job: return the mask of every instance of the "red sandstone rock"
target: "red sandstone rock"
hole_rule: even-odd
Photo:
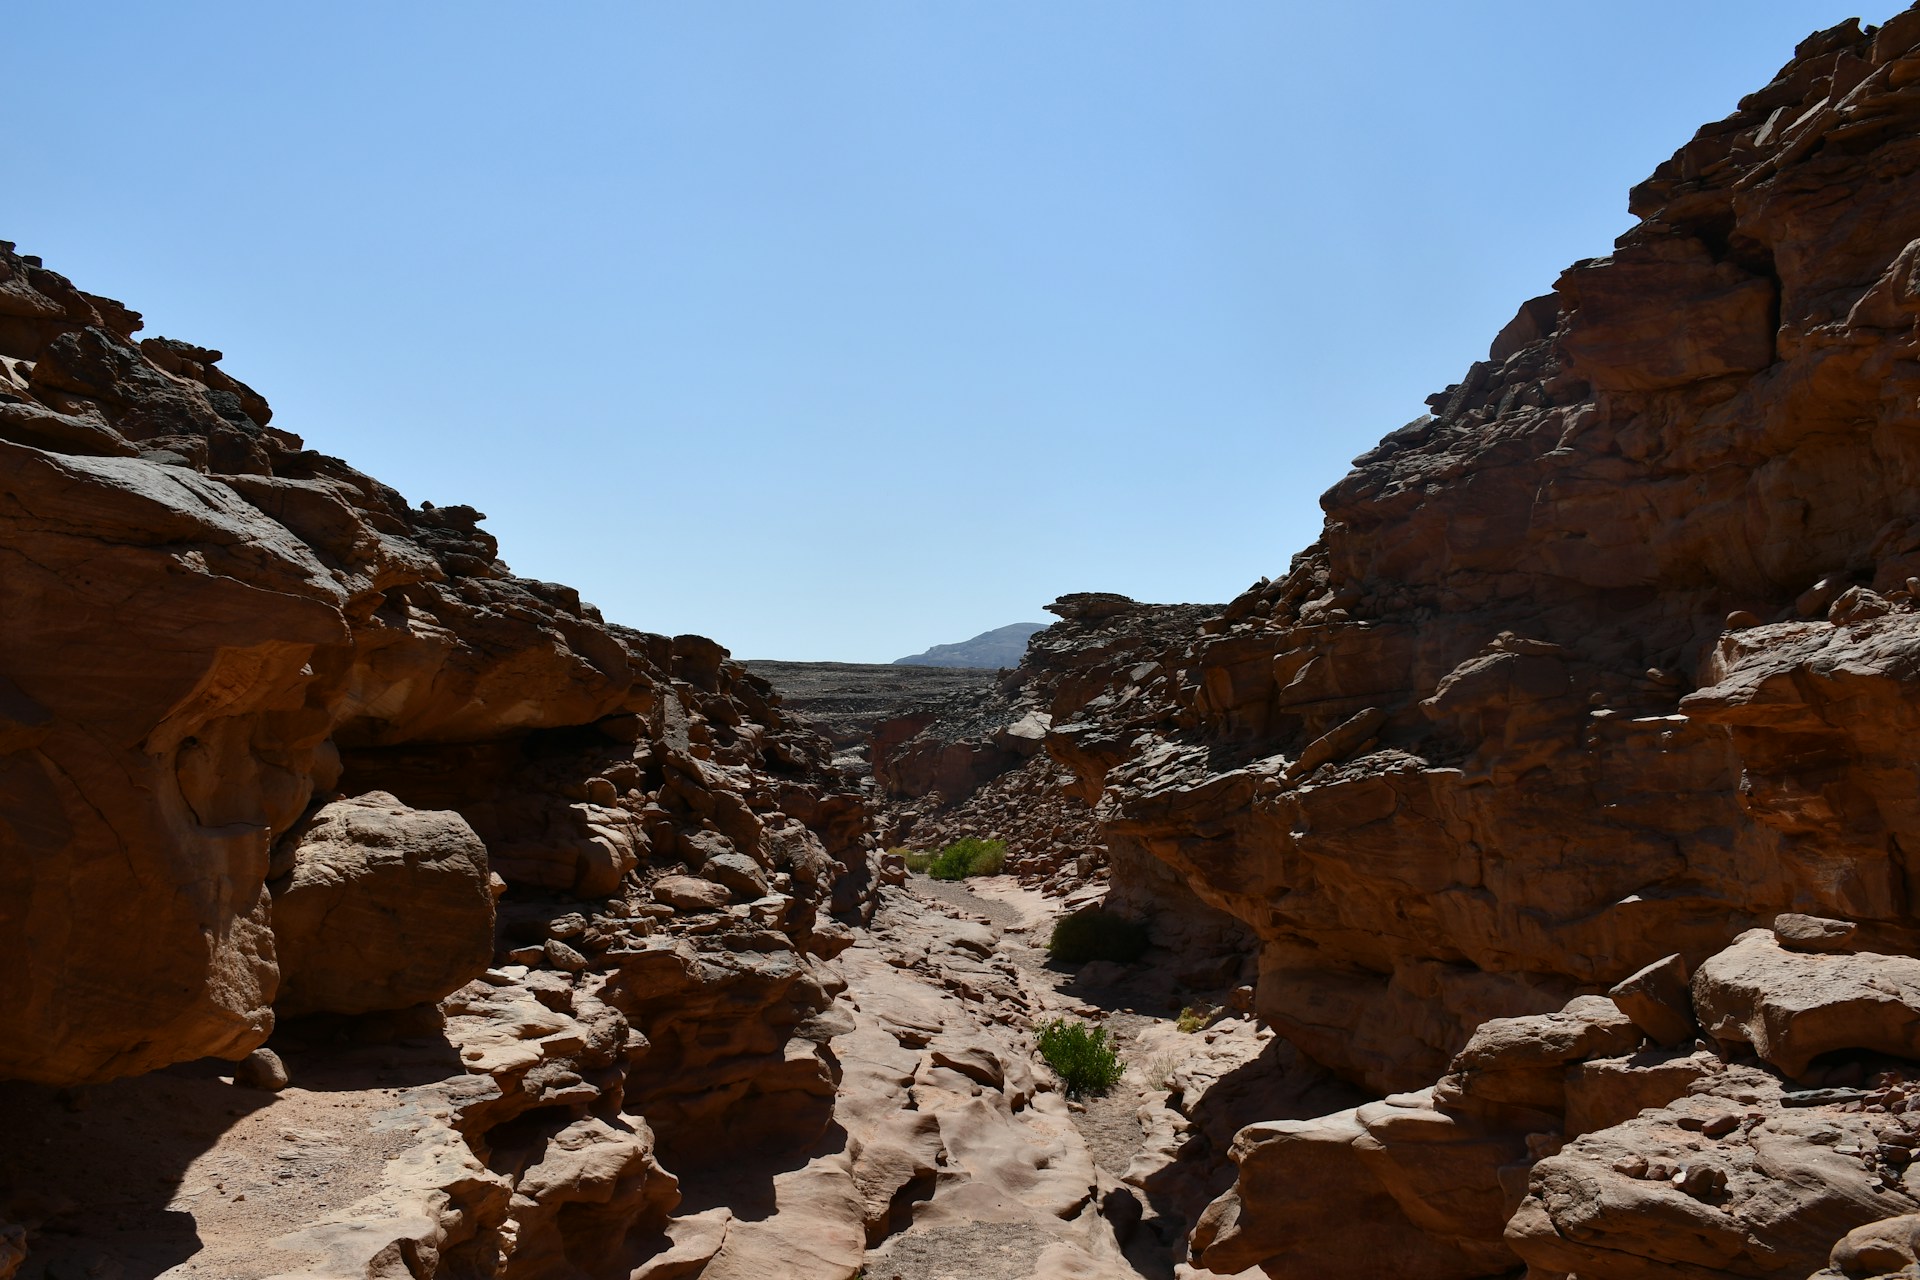
[[[1694,1003],[1703,1029],[1720,1040],[1748,1044],[1758,1056],[1790,1077],[1800,1077],[1816,1056],[1840,1050],[1873,1050],[1905,1058],[1920,1058],[1920,959],[1866,953],[1829,955],[1784,950],[1770,930],[1752,930],[1702,965],[1693,982]]]
[[[1695,965],[1745,929],[1793,911],[1908,932],[1920,923],[1906,891],[1920,828],[1910,744],[1920,732],[1913,577],[1920,577],[1920,413],[1914,252],[1901,212],[1920,198],[1920,149],[1902,124],[1920,103],[1920,31],[1909,15],[1871,34],[1847,23],[1804,44],[1775,80],[1700,134],[1631,195],[1637,224],[1609,257],[1577,264],[1424,417],[1390,434],[1325,495],[1326,529],[1281,578],[1256,584],[1135,680],[1119,656],[1075,674],[1101,693],[1054,715],[1046,746],[1098,808],[1119,895],[1150,911],[1173,884],[1259,934],[1258,1012],[1313,1055],[1379,1090],[1432,1080],[1480,1022],[1556,1008],[1671,953]]]
[[[484,846],[457,812],[415,812],[383,792],[326,804],[297,836],[287,855],[292,867],[274,884],[273,925],[282,982],[274,1006],[283,1017],[319,1012],[357,1014],[436,1001],[479,975],[492,962],[495,911]]]
[[[1834,952],[1851,950],[1859,931],[1855,922],[1819,918],[1796,913],[1783,913],[1775,917],[1772,928],[1779,942],[1790,949],[1814,952]]]
[[[1609,995],[1618,1008],[1659,1045],[1671,1046],[1692,1041],[1696,1034],[1687,971],[1683,958],[1675,954],[1655,962],[1624,979],[1610,988]]]
[[[508,1209],[516,1219],[515,1248],[501,1274],[507,1280],[527,1280],[626,1271],[637,1258],[627,1243],[661,1229],[680,1198],[676,1179],[654,1162],[652,1136],[644,1123],[618,1129],[597,1118],[586,1118],[567,1126],[547,1140],[540,1161],[521,1175]]]
[[[1531,1267],[1545,1274],[1575,1273],[1598,1280],[1740,1276],[1801,1280],[1824,1265],[1835,1242],[1855,1226],[1912,1211],[1919,1202],[1897,1175],[1882,1178],[1876,1152],[1888,1127],[1902,1131],[1896,1117],[1830,1108],[1782,1109],[1778,1084],[1760,1072],[1733,1068],[1669,1107],[1576,1140],[1534,1166],[1528,1194],[1507,1228],[1507,1239]],[[1713,1122],[1730,1114],[1739,1119],[1730,1129]]]
[[[652,889],[655,899],[679,911],[699,911],[712,910],[725,906],[732,898],[725,887],[710,880],[695,876],[670,876],[654,883]]]
[[[269,425],[266,401],[218,368],[219,353],[162,338],[133,343],[139,317],[0,246],[0,826],[11,833],[0,890],[0,1074],[62,1083],[111,1077],[210,1054],[242,1057],[269,1033],[273,1011],[365,1010],[439,996],[485,967],[494,894],[508,951],[553,973],[586,974],[659,929],[698,936],[701,949],[830,953],[871,907],[875,879],[868,812],[827,764],[827,744],[786,720],[766,686],[704,637],[648,635],[608,625],[568,587],[513,577],[471,507],[411,505],[389,488]],[[313,877],[333,856],[341,803],[308,829],[302,820],[333,800],[379,792],[394,797],[395,840],[348,840],[360,869]],[[683,921],[644,886],[706,865],[749,901]],[[774,1045],[750,1053],[739,1070],[819,1074]],[[415,840],[444,811],[466,836]],[[746,1002],[705,1011],[723,1023],[763,1012]]]
[[[1849,23],[1808,39],[1776,79],[1699,135],[1632,195],[1637,225],[1612,254],[1563,275],[1553,305],[1530,303],[1461,382],[1428,402],[1436,412],[1391,434],[1325,496],[1326,531],[1281,580],[1256,584],[1171,658],[1178,677],[1143,701],[1057,721],[1047,747],[1099,802],[1116,888],[1151,909],[1149,859],[1260,934],[1259,1012],[1314,1056],[1379,1089],[1417,1085],[1461,1053],[1433,1106],[1525,1135],[1525,1155],[1496,1173],[1514,1208],[1506,1237],[1533,1277],[1806,1276],[1851,1228],[1909,1210],[1905,1084],[1874,1075],[1873,1054],[1920,1057],[1907,957],[1918,925],[1907,850],[1920,846],[1914,767],[1920,537],[1915,252],[1896,210],[1919,198],[1920,10],[1870,32]],[[1223,1265],[1262,1262],[1274,1277],[1337,1273],[1351,1253],[1307,1230],[1298,1208],[1313,1160],[1277,1177],[1301,1132],[1249,1130],[1238,1188],[1211,1209],[1194,1242]],[[1722,1054],[1657,1055],[1566,1035],[1538,1011],[1616,984],[1643,1028],[1684,1044],[1693,1011]],[[1350,1203],[1362,1229],[1420,1267],[1450,1228],[1407,1243],[1408,1210],[1338,1173],[1322,1217]],[[1772,1074],[1726,1061],[1750,1049],[1777,1070],[1870,1086],[1786,1095]],[[1689,1012],[1672,989],[1677,964],[1696,968]]]

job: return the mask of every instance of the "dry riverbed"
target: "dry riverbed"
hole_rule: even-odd
[[[818,1148],[759,1168],[679,1169],[682,1201],[659,1252],[629,1280],[1076,1280],[1207,1280],[1185,1262],[1185,1236],[1195,1216],[1232,1178],[1224,1153],[1234,1130],[1252,1120],[1325,1113],[1348,1102],[1246,1017],[1220,1016],[1227,993],[1178,989],[1158,952],[1133,965],[1052,966],[1043,947],[1063,904],[1001,876],[948,885],[919,876],[885,892],[874,920],[828,967],[844,983],[830,1045],[841,1070],[832,1127]],[[21,1280],[232,1280],[360,1273],[361,1257],[435,1203],[437,1180],[478,1171],[448,1123],[447,1098],[469,1079],[444,1036],[362,1043],[346,1037],[279,1040],[295,1083],[277,1095],[234,1086],[231,1064],[200,1062],[76,1092],[17,1087],[1,1101],[16,1152],[0,1188],[35,1235]],[[1124,1080],[1106,1097],[1067,1099],[1033,1051],[1036,1027],[1058,1016],[1104,1025],[1129,1064]],[[1216,1010],[1210,1026],[1184,1032],[1175,1023],[1184,1004]],[[98,1186],[129,1188],[103,1203]],[[144,1168],[145,1183],[116,1175]]]

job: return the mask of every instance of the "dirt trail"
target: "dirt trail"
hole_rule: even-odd
[[[1120,1085],[1103,1097],[1069,1101],[1055,1094],[1045,1099],[1070,1120],[1075,1156],[1090,1164],[1096,1190],[1086,1226],[1108,1246],[1093,1270],[1068,1272],[1046,1251],[1054,1236],[1043,1224],[945,1223],[938,1192],[911,1225],[870,1253],[865,1274],[872,1280],[1003,1280],[1074,1275],[1160,1280],[1208,1280],[1216,1274],[1185,1264],[1186,1215],[1167,1213],[1176,1197],[1151,1194],[1146,1186],[1172,1169],[1173,1154],[1189,1124],[1166,1087],[1169,1080],[1203,1062],[1211,1066],[1196,1081],[1213,1082],[1259,1057],[1272,1038],[1243,1020],[1188,1034],[1176,1029],[1183,1000],[1162,965],[1088,966],[1078,971],[1049,963],[1044,946],[1062,904],[1003,876],[951,884],[915,875],[908,890],[919,902],[988,924],[998,933],[991,955],[1009,964],[1024,1002],[1023,1016],[1014,1026],[987,1024],[1010,1052],[1031,1052],[1033,1027],[1058,1016],[1105,1026],[1129,1067]],[[897,905],[874,922],[883,942],[891,932],[912,933]],[[1197,1209],[1217,1188],[1187,1186],[1185,1200]],[[1183,1171],[1171,1181],[1192,1184]]]
[[[849,1027],[830,1042],[842,1071],[832,1131],[818,1150],[754,1174],[751,1196],[688,1171],[683,1207],[668,1232],[676,1256],[634,1273],[718,1280],[851,1280],[1209,1280],[1183,1260],[1191,1220],[1223,1186],[1225,1142],[1242,1122],[1289,1113],[1271,1083],[1292,1078],[1270,1035],[1237,1018],[1185,1035],[1173,1020],[1195,994],[1176,990],[1163,957],[1132,966],[1053,967],[1043,948],[1061,904],[1002,876],[953,885],[919,877],[884,892],[880,912],[831,966],[848,984],[838,1004]],[[466,1177],[440,1091],[468,1076],[444,1036],[361,1044],[338,1035],[277,1039],[295,1084],[278,1095],[234,1087],[231,1064],[200,1062],[67,1095],[29,1086],[0,1091],[0,1115],[21,1158],[0,1164],[0,1194],[36,1226],[22,1280],[229,1280],[347,1274],[362,1240],[395,1238],[396,1223],[432,1199],[435,1177]],[[1130,1067],[1111,1095],[1082,1101],[1065,1098],[1033,1051],[1035,1027],[1058,1016],[1105,1025]],[[1320,1102],[1293,1115],[1334,1109]]]
[[[300,1083],[275,1095],[232,1085],[233,1064],[207,1060],[101,1086],[62,1091],[20,1084],[0,1092],[0,1125],[18,1158],[0,1162],[0,1196],[14,1213],[40,1224],[20,1280],[84,1277],[88,1280],[256,1280],[269,1275],[304,1275],[324,1265],[327,1251],[295,1233],[381,1191],[385,1169],[415,1147],[422,1122],[403,1102],[404,1087],[460,1069],[443,1044],[430,1041],[369,1046],[313,1046],[283,1039],[281,1047]]]

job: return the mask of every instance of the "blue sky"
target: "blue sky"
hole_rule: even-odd
[[[702,3],[111,4],[14,0],[0,113],[10,124],[0,233],[89,289],[124,299],[158,332],[214,347],[276,406],[276,422],[420,500],[479,506],[517,572],[572,583],[616,622],[712,635],[742,657],[883,661],[1021,619],[1068,590],[1114,590],[1151,600],[1223,600],[1285,565],[1319,530],[1318,494],[1474,360],[1522,301],[1627,228],[1626,188],[1785,62],[1799,38],[1850,16],[1883,21],[1893,3],[1287,3],[1066,0]]]

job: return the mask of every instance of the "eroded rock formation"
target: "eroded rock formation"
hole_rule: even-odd
[[[1636,228],[1523,307],[1478,364],[1325,495],[1326,531],[1289,569],[1220,609],[1072,595],[1005,681],[879,728],[873,762],[894,838],[1007,837],[1013,870],[1092,909],[1148,918],[1162,1003],[1209,989],[1285,1037],[1229,1016],[1138,1112],[1146,1139],[1122,1174],[1097,1167],[1070,1105],[1030,1063],[1032,1021],[1048,1010],[1103,1016],[1022,970],[997,927],[927,909],[873,839],[870,808],[773,696],[712,641],[610,627],[566,588],[512,577],[471,508],[419,506],[269,424],[268,406],[200,347],[134,336],[139,317],[4,249],[0,266],[0,1060],[10,1125],[42,1133],[57,1087],[274,1046],[225,1079],[308,1118],[348,1109],[347,1130],[287,1127],[272,1176],[242,1142],[193,1169],[207,1222],[246,1223],[223,1177],[266,1191],[338,1145],[381,1173],[266,1243],[313,1274],[850,1278],[867,1258],[947,1257],[989,1222],[1050,1275],[1103,1275],[1128,1265],[1128,1235],[1192,1226],[1193,1262],[1223,1274],[1558,1280],[1911,1275],[1920,1262],[1920,902],[1914,898],[1920,711],[1920,249],[1902,215],[1920,203],[1920,9],[1876,29],[1831,29],[1632,193]],[[10,1165],[0,1199],[0,1274],[75,1209]],[[410,1088],[313,1090],[350,1070],[415,1070]],[[244,1275],[255,1244],[239,1231],[202,1262]],[[154,1085],[159,1101],[225,1098],[178,1073]]]
[[[857,800],[835,793],[819,742],[785,724],[762,684],[704,638],[651,636],[607,625],[568,588],[512,577],[471,508],[420,506],[272,425],[265,400],[218,368],[219,353],[164,338],[136,341],[138,315],[85,292],[9,247],[0,256],[0,746],[0,824],[8,834],[0,881],[0,1074],[61,1084],[109,1078],[205,1055],[242,1056],[268,1036],[283,988],[277,933],[289,959],[283,1012],[356,1012],[439,998],[484,968],[491,955],[490,870],[521,891],[645,900],[645,878],[737,854],[793,887],[790,935],[803,946],[831,911],[855,910],[865,878],[864,816]],[[337,793],[347,796],[301,827],[308,810]]]
[[[1609,257],[1579,263],[1517,316],[1461,383],[1430,399],[1434,412],[1390,435],[1325,496],[1326,530],[1281,579],[1260,583],[1203,626],[1207,634],[1104,705],[1055,718],[1046,744],[1095,797],[1116,866],[1151,858],[1261,936],[1260,1012],[1313,1055],[1380,1089],[1416,1087],[1436,1076],[1481,1021],[1557,1007],[1675,950],[1696,965],[1742,930],[1790,910],[1906,928],[1913,923],[1914,765],[1902,752],[1916,705],[1909,652],[1920,632],[1910,580],[1920,573],[1920,430],[1910,205],[1920,194],[1920,18],[1908,13],[1870,34],[1851,24],[1811,37],[1774,81],[1699,135],[1631,194],[1637,224]]]
[[[1895,1272],[1913,1259],[1907,1089],[1913,1076],[1914,869],[1913,648],[1920,633],[1920,309],[1907,209],[1920,193],[1920,11],[1874,30],[1849,23],[1809,38],[1773,82],[1700,134],[1631,195],[1638,222],[1609,257],[1577,264],[1500,333],[1488,356],[1325,495],[1326,530],[1281,579],[1256,584],[1158,667],[1106,668],[1111,697],[1054,718],[1045,744],[1096,803],[1120,908],[1152,915],[1171,876],[1258,935],[1260,1015],[1318,1060],[1388,1097],[1337,1115],[1251,1126],[1234,1143],[1240,1179],[1197,1226],[1195,1256],[1222,1272],[1255,1265],[1276,1277],[1373,1274],[1375,1261],[1325,1229],[1335,1214],[1360,1220],[1400,1274],[1436,1277],[1793,1276]]]
[[[826,965],[873,909],[878,867],[866,804],[829,765],[827,742],[786,718],[769,689],[707,638],[654,636],[607,624],[569,588],[512,576],[472,508],[411,506],[393,490],[271,425],[265,400],[218,369],[219,353],[166,339],[135,340],[139,316],[74,286],[8,245],[0,250],[0,966],[0,1079],[73,1087],[210,1056],[241,1060],[262,1044],[400,1043],[441,1077],[396,1124],[411,1136],[375,1191],[289,1246],[352,1274],[623,1275],[650,1254],[680,1196],[658,1153],[691,1162],[803,1149],[830,1124],[840,1067],[825,1045],[839,1028],[832,1003],[846,982]],[[7,1162],[4,1207],[36,1230],[51,1213],[28,1170]],[[278,1054],[251,1057],[235,1079],[266,1090],[289,1084]],[[295,1071],[329,1072],[326,1057],[294,1051]],[[40,1106],[15,1083],[8,1106]]]

